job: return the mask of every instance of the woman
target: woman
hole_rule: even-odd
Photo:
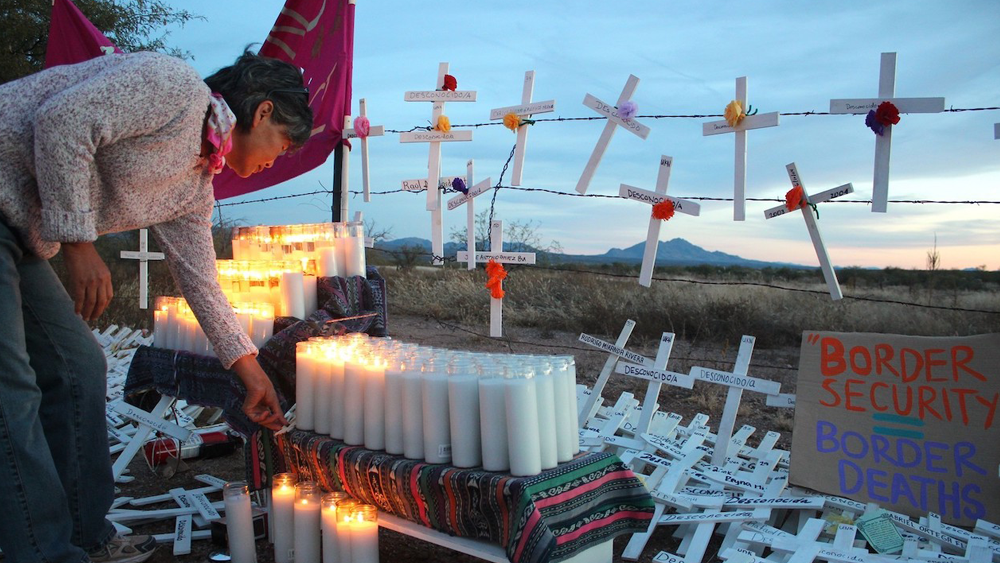
[[[92,244],[100,234],[150,227],[167,257],[169,267],[224,366],[232,369],[248,389],[244,410],[253,421],[273,429],[285,424],[274,389],[256,361],[257,350],[243,332],[217,281],[211,228],[213,175],[227,165],[243,178],[269,167],[279,154],[306,143],[313,123],[300,71],[292,65],[246,52],[231,66],[202,81],[191,67],[179,59],[156,53],[109,55],[75,65],[55,67],[0,86],[0,515],[0,548],[12,561],[142,561],[150,556],[155,542],[149,537],[119,537],[106,518],[114,493],[105,422],[106,366],[104,356],[85,321],[97,319],[113,296],[110,273]],[[64,289],[46,261],[61,250],[69,273],[70,286]]]

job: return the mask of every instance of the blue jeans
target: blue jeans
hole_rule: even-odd
[[[86,550],[103,545],[114,535],[114,528],[105,518],[113,500],[114,490],[105,417],[106,358],[86,323],[74,311],[74,303],[47,261],[26,252],[0,217],[0,548],[11,562],[87,562]]]

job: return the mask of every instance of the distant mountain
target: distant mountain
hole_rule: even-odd
[[[752,268],[777,267],[803,268],[808,266],[786,263],[751,260],[719,251],[708,251],[681,238],[675,238],[669,241],[658,242],[658,247],[656,264],[661,266],[672,265],[682,266],[703,264],[717,266],[740,266]],[[641,263],[644,251],[645,241],[626,248],[612,248],[603,254],[593,255],[581,255],[554,253],[547,254],[552,262],[574,263]],[[416,247],[425,252],[431,252],[431,241],[416,237],[407,237],[388,241],[379,241],[375,247],[396,252],[404,247]],[[453,241],[444,245],[445,257],[455,256],[457,251],[466,249]],[[512,250],[509,246],[505,245],[505,250]]]

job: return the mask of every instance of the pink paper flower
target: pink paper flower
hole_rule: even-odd
[[[368,118],[364,116],[357,116],[353,123],[353,128],[358,138],[363,139],[367,137],[370,132],[370,122]]]

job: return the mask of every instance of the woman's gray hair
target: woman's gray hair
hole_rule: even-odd
[[[313,124],[313,114],[308,105],[309,98],[300,70],[292,64],[277,59],[259,56],[248,49],[232,65],[219,70],[204,80],[213,92],[221,94],[237,118],[237,130],[248,132],[253,121],[254,112],[262,101],[269,100],[274,104],[272,119],[277,123],[285,126],[290,140],[295,147],[301,147],[309,138]]]

